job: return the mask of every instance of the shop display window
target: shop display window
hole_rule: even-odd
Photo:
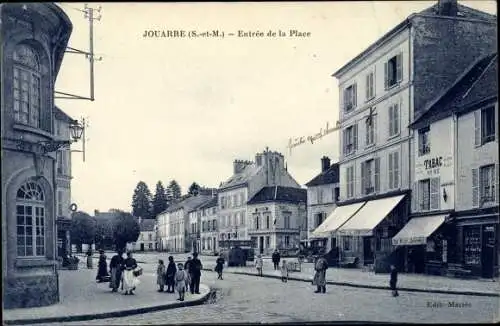
[[[479,228],[467,228],[464,233],[464,260],[465,264],[470,265],[479,265],[481,261],[481,237]]]

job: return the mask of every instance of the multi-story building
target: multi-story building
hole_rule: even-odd
[[[218,190],[218,196],[219,240],[228,240],[233,239],[250,240],[248,215],[246,202],[264,187],[278,185],[290,187],[300,188],[300,186],[287,171],[285,164],[283,155],[277,152],[273,152],[266,149],[264,152],[256,154],[255,162],[239,160],[233,161],[233,176],[221,185]]]
[[[272,186],[264,187],[248,201],[247,207],[250,223],[248,227],[249,232],[253,241],[256,245],[257,252],[262,254],[269,255],[277,248],[283,256],[294,252],[299,248],[301,231],[305,231],[307,227],[307,190],[294,187]]]
[[[490,278],[494,275],[498,275],[498,229],[499,225],[498,208],[499,204],[498,181],[498,94],[497,86],[498,66],[498,56],[496,52],[480,58],[464,71],[462,75],[443,93],[430,103],[410,127],[416,130],[413,140],[415,155],[414,181],[412,195],[412,218],[393,239],[393,244],[411,247],[410,265],[421,271],[443,273],[448,264],[459,265],[477,275]]]
[[[190,225],[189,212],[208,200],[212,196],[200,195],[188,197],[178,202],[173,204],[163,212],[157,215],[158,233],[161,237],[160,242],[160,250],[166,250],[172,252],[187,252],[194,249],[192,246],[189,235],[190,231]]]
[[[330,164],[330,159],[326,156],[321,159],[321,172],[306,184],[307,188],[307,239],[311,245],[313,242],[322,247],[327,247],[327,251],[332,248],[336,248],[336,238],[331,236],[331,233],[328,227],[329,223],[328,218],[334,210],[340,194],[339,183],[339,164]]]
[[[56,171],[56,207],[57,245],[57,249],[58,257],[62,257],[71,252],[70,230],[71,216],[72,213],[71,208],[71,150],[68,146],[60,149],[56,153],[56,162],[57,166]],[[55,129],[55,136],[64,141],[68,141],[71,139],[70,126],[77,122],[56,106],[54,108],[55,119],[54,123]]]
[[[204,211],[200,207],[206,204],[214,199],[215,195],[214,192],[214,196],[206,197],[206,200],[193,207],[188,213],[189,226],[188,227],[188,240],[190,244],[191,250],[194,252],[200,252],[202,246],[201,231],[202,223],[201,219]]]
[[[210,200],[200,206],[198,210],[201,214],[201,229],[200,227],[201,235],[201,240],[199,248],[201,249],[201,253],[206,254],[215,254],[219,252],[218,239],[217,212],[218,202],[217,196],[213,196]]]
[[[132,243],[132,251],[151,251],[156,250],[156,219],[147,219],[139,218],[138,223],[139,221],[140,232],[139,237],[136,242]]]
[[[53,146],[57,139],[55,133],[54,85],[72,29],[72,24],[68,17],[57,5],[50,3],[3,3],[0,7],[1,41],[1,89],[2,185],[2,240],[3,296],[4,308],[16,308],[49,305],[59,301],[57,265],[57,230],[56,226],[57,212],[57,163]]]
[[[392,245],[391,239],[405,224],[410,214],[411,168],[413,160],[413,151],[410,146],[412,134],[408,126],[430,100],[444,90],[478,57],[496,49],[496,17],[458,4],[451,0],[442,0],[432,7],[410,16],[333,74],[339,80],[340,101],[341,148],[340,159],[340,201],[336,210],[337,220],[337,234],[342,238],[340,242],[341,253],[346,257],[357,257],[363,265],[375,264],[378,270],[387,270],[389,261],[401,265],[408,253],[406,249],[396,250]]]

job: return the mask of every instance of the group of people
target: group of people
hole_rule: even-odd
[[[159,260],[157,271],[157,283],[159,287],[158,291],[163,293],[166,284],[167,287],[166,293],[175,293],[174,289],[178,292],[179,296],[178,301],[184,301],[185,292],[189,291],[193,294],[200,294],[199,290],[202,266],[202,264],[198,257],[198,253],[193,253],[193,258],[189,257],[184,264],[180,263],[176,264],[172,255],[168,257],[168,266],[165,265],[163,260]]]
[[[109,274],[108,272],[106,256],[103,250],[100,251],[98,266],[98,270],[96,278],[97,282],[105,282],[109,280],[109,286],[112,290],[112,292],[117,292],[121,284],[121,289],[123,290],[125,295],[133,295],[139,282],[138,278],[142,273],[142,269],[138,267],[136,260],[132,256],[132,252],[127,252],[126,258],[123,258],[123,251],[119,250],[111,259],[109,266]]]

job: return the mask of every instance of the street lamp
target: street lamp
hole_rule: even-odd
[[[50,152],[54,152],[64,147],[68,146],[77,141],[81,139],[84,130],[84,126],[77,121],[73,120],[69,127],[71,139],[67,140],[54,140],[44,141],[38,142],[42,147],[43,154],[46,154]]]

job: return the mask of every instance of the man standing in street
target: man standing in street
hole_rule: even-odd
[[[315,293],[326,293],[326,271],[328,268],[328,263],[324,256],[319,256],[315,263],[315,273],[312,284],[317,286],[317,291],[316,289]]]
[[[274,270],[278,270],[279,268],[280,258],[281,258],[279,253],[277,249],[276,248],[272,255],[272,261],[274,265]]]
[[[109,265],[111,277],[109,287],[112,288],[112,292],[117,292],[118,289],[120,285],[122,273],[122,268],[124,261],[123,256],[122,258],[123,252],[120,248],[117,252],[117,254],[113,256]]]
[[[193,253],[193,259],[191,260],[190,267],[191,281],[191,285],[190,290],[192,294],[200,294],[199,289],[201,275],[202,265],[201,261],[198,258],[198,253],[194,252],[196,253]]]

